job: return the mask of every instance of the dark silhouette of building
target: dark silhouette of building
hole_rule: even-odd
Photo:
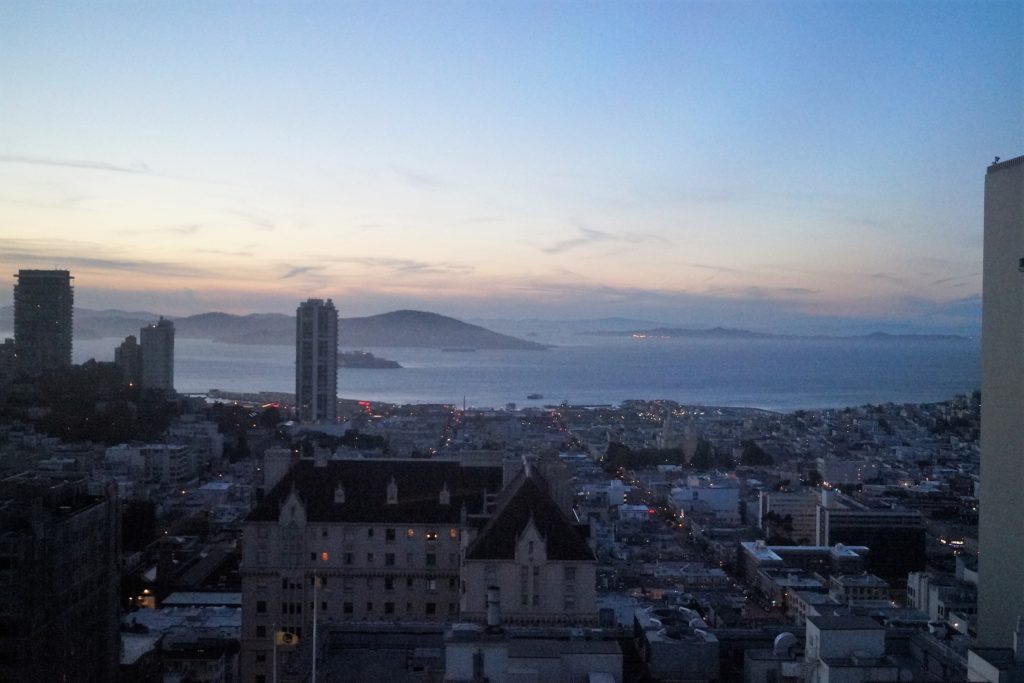
[[[161,317],[157,323],[141,328],[140,332],[141,350],[141,375],[140,379],[142,388],[149,390],[158,390],[168,394],[174,394],[174,326],[172,322]]]
[[[17,369],[21,373],[31,376],[39,376],[46,372],[70,366],[72,361],[72,330],[73,298],[72,277],[67,270],[20,270],[16,276],[18,281],[14,288],[14,325]]]
[[[118,601],[119,569],[119,539],[116,494],[112,487],[102,495],[89,495],[86,480],[78,476],[24,473],[0,481],[0,681],[31,681],[99,683],[117,679],[119,646]]]
[[[337,417],[337,356],[338,322],[337,312],[331,300],[309,299],[298,306],[296,318],[296,403],[298,410],[298,417],[301,422],[335,421]]]
[[[115,364],[121,368],[125,382],[132,385],[138,384],[141,378],[142,366],[142,355],[141,347],[138,343],[135,335],[129,335],[125,339],[115,350]]]

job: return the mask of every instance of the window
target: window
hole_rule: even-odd
[[[576,577],[576,566],[565,566],[563,569],[563,576],[566,583],[574,582]]]
[[[388,542],[394,542],[396,537],[395,528],[385,528],[385,540]]]
[[[426,583],[426,588],[428,592],[436,592],[437,588],[437,581],[434,579],[428,579]]]
[[[449,604],[449,615],[456,615],[457,613],[457,604],[453,602]]]
[[[326,551],[324,551],[320,553],[320,558],[322,562],[328,562],[329,560],[329,553]]]
[[[373,564],[374,560],[374,553],[370,552],[372,553],[367,553],[367,564]]]
[[[256,663],[262,663],[266,661],[266,654],[261,652],[256,654],[255,659]]]
[[[406,605],[406,614],[412,614],[413,612],[413,603],[411,602],[407,602]]]
[[[347,565],[351,565],[353,562],[353,553],[351,552],[345,552],[344,555],[344,564]]]
[[[432,615],[436,614],[436,603],[429,602],[425,604],[425,613],[428,615]]]
[[[456,528],[450,528],[449,533],[449,537],[452,539],[456,539],[458,536],[458,532]]]
[[[320,609],[326,612],[328,609],[328,604],[326,601],[322,601]]]
[[[353,602],[343,602],[343,614],[353,614]]]
[[[353,592],[353,581],[352,577],[347,576],[342,578],[343,584],[343,592]]]
[[[406,582],[406,587],[408,588],[412,588],[413,586],[413,578],[411,577],[407,577]]]
[[[256,602],[256,613],[265,613],[267,604],[265,600],[260,600]]]
[[[368,601],[366,604],[366,612],[368,613],[372,613],[374,609],[374,606],[372,601]]]
[[[316,556],[316,552],[311,552],[310,555],[310,560],[315,562],[317,558]]]
[[[368,529],[367,527],[367,538],[373,538],[374,536],[374,529],[373,527],[369,527]]]
[[[576,596],[570,593],[566,593],[563,597],[563,608],[568,611],[569,610],[575,610],[576,606]]]
[[[407,537],[411,539],[415,537],[415,532],[413,528],[408,528],[407,531]]]
[[[534,594],[532,597],[532,602],[533,606],[539,606],[539,598],[540,598],[539,594]]]
[[[329,530],[327,527],[323,527],[322,529],[321,527],[321,537],[324,538],[328,538],[329,534]]]
[[[256,625],[256,638],[266,638],[266,625]]]
[[[287,614],[288,612],[288,605],[289,603],[282,602],[281,605],[281,613],[283,614]]]
[[[427,567],[433,567],[437,565],[436,558],[436,553],[426,553],[425,563]]]
[[[385,565],[390,567],[395,565],[395,553],[385,553]]]
[[[436,541],[438,537],[437,531],[433,530],[429,530],[425,536],[427,541]]]
[[[266,676],[262,674],[257,674],[255,677],[255,683],[266,683]]]
[[[448,583],[448,588],[454,590],[456,587],[456,578],[452,577],[450,577]]]
[[[413,557],[414,557],[412,552],[408,552],[406,555],[406,565],[408,566],[412,566],[413,564]]]
[[[395,611],[395,604],[392,602],[386,602],[384,606],[384,613],[388,615],[393,615]]]

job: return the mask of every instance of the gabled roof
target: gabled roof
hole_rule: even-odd
[[[511,560],[515,558],[516,543],[531,521],[546,542],[548,559],[558,561],[594,561],[595,557],[580,530],[566,518],[548,493],[544,481],[536,474],[521,473],[501,495],[496,512],[467,550],[466,560]]]
[[[494,467],[464,467],[456,461],[416,460],[330,460],[322,467],[315,467],[313,461],[299,461],[266,496],[250,515],[248,521],[272,522],[278,520],[281,507],[294,489],[305,507],[307,522],[312,524],[324,522],[446,524],[459,523],[463,504],[469,514],[483,512],[485,493],[496,493],[501,489],[502,469]],[[393,478],[397,487],[397,503],[387,504],[387,486]],[[446,485],[450,498],[448,506],[440,504],[440,493]],[[344,490],[344,502],[336,503],[335,492],[340,484]]]

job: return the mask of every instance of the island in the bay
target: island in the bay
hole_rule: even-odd
[[[338,368],[373,369],[399,369],[403,367],[396,361],[379,357],[369,352],[358,350],[350,351],[338,351]]]

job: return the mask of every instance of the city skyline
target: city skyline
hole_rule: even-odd
[[[977,171],[996,156],[1014,157],[1024,145],[1021,5],[1009,3],[684,4],[312,5],[139,5],[9,4],[1,8],[4,127],[0,132],[0,263],[8,269],[62,267],[76,274],[76,302],[82,308],[141,309],[174,316],[207,311],[292,312],[296,301],[311,296],[340,300],[344,317],[415,307],[464,318],[583,318],[623,316],[678,323],[829,329],[886,325],[952,331],[979,329],[983,177]]]

